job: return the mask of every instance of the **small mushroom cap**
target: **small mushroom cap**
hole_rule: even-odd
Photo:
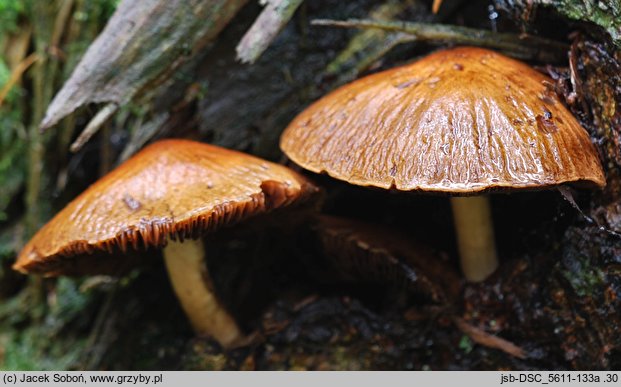
[[[162,248],[169,238],[195,238],[204,233],[280,207],[285,207],[309,198],[318,190],[308,180],[288,168],[242,153],[206,144],[184,140],[164,140],[150,145],[92,185],[63,209],[32,238],[19,254],[14,269],[24,272],[37,272],[49,275],[109,272],[131,258],[131,253],[149,248]],[[100,259],[84,260],[85,254]]]
[[[281,137],[281,148],[292,161],[316,173],[325,172],[331,176],[356,185],[460,194],[469,194],[498,189],[536,189],[570,183],[601,187],[605,186],[605,178],[595,149],[586,132],[550,88],[552,80],[523,63],[485,49],[464,47],[436,52],[412,64],[374,74],[345,85],[317,101],[294,119]]]
[[[406,287],[428,297],[434,301],[439,302],[455,298],[459,292],[461,284],[459,276],[444,262],[439,259],[439,255],[429,247],[396,230],[384,225],[375,225],[351,219],[318,214],[314,219],[313,229],[325,254],[332,260],[328,264],[338,270],[345,279],[364,282],[380,283]]]

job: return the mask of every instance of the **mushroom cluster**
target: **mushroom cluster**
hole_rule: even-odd
[[[437,52],[411,64],[361,78],[336,90],[315,102],[292,121],[281,136],[281,149],[293,162],[314,173],[324,173],[352,184],[404,191],[450,194],[462,269],[468,281],[482,281],[492,273],[498,265],[490,207],[487,192],[543,189],[569,183],[585,187],[604,187],[605,179],[599,159],[587,133],[550,88],[551,80],[525,64],[486,49],[462,47]]]
[[[281,149],[295,163],[312,172],[323,173],[352,184],[401,191],[450,194],[462,270],[468,281],[482,281],[498,267],[490,205],[486,193],[498,191],[533,190],[572,184],[584,187],[603,187],[606,181],[597,154],[586,132],[549,87],[550,79],[526,65],[488,50],[466,47],[437,52],[417,62],[362,78],[340,88],[315,102],[292,121],[281,137]],[[206,252],[202,235],[259,215],[312,203],[319,190],[309,180],[286,167],[232,150],[186,140],[163,140],[150,145],[88,188],[47,223],[22,250],[14,266],[17,271],[53,276],[119,272],[161,248],[172,285],[196,333],[212,336],[228,349],[246,342],[244,335],[213,288],[205,260]],[[425,268],[424,260],[434,260],[434,255],[424,248],[414,255],[417,244],[392,232],[357,222],[318,216],[313,223],[328,255],[351,254],[336,264],[341,270],[354,271],[357,264],[373,266],[389,273],[405,264],[415,268],[427,278],[440,278],[438,266]],[[459,281],[450,279],[445,287],[450,288]],[[438,291],[430,297],[441,299]]]

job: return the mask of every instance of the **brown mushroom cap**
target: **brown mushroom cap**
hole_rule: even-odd
[[[19,271],[44,273],[50,275],[95,273],[99,271],[111,272],[125,260],[130,260],[122,252],[163,247],[169,238],[196,238],[201,234],[277,208],[307,199],[318,190],[308,180],[287,168],[252,156],[210,145],[186,140],[165,140],[150,145],[95,183],[70,203],[40,230],[21,251],[14,268]],[[86,255],[106,258],[85,264],[82,258]]]
[[[342,87],[319,100],[296,117],[281,136],[281,149],[296,163],[313,172],[325,172],[331,176],[358,185],[386,188],[467,194],[499,189],[537,189],[567,183],[579,183],[600,187],[605,186],[605,178],[595,149],[586,132],[549,87],[552,80],[522,63],[486,49],[463,47],[436,52],[414,63],[365,77]]]

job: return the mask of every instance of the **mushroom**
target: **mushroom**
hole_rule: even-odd
[[[252,156],[206,144],[184,140],[163,140],[149,146],[96,182],[70,203],[35,234],[20,253],[13,268],[24,273],[37,273],[49,276],[97,273],[113,273],[133,264],[148,249],[163,248],[163,255],[173,288],[196,333],[214,337],[225,349],[244,343],[244,338],[236,322],[219,300],[210,283],[201,235],[283,207],[290,207],[308,200],[318,191],[307,179],[285,167]]]
[[[604,187],[605,178],[597,153],[586,132],[554,93],[550,79],[523,63],[486,49],[463,47],[436,52],[416,62],[368,76],[343,86],[317,101],[296,117],[281,136],[281,148],[293,162],[313,172],[324,173],[352,184],[398,190],[450,194],[462,270],[469,281],[482,281],[494,271],[498,264],[487,192],[545,189],[568,183],[586,187]]]
[[[361,282],[380,283],[397,287],[405,287],[425,296],[435,302],[439,303],[453,300],[459,292],[460,286],[459,276],[455,272],[443,265],[436,252],[419,241],[414,241],[397,230],[357,220],[321,214],[313,217],[312,229],[322,251],[329,261],[322,267],[329,267],[338,273],[338,279],[350,282]]]

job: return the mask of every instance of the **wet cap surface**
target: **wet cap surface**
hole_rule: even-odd
[[[70,203],[39,231],[24,248],[20,254],[14,268],[23,272],[37,272],[53,275],[105,271],[107,265],[117,265],[124,259],[125,253],[163,247],[169,238],[195,238],[202,234],[262,213],[308,199],[317,189],[306,179],[287,168],[249,155],[206,144],[183,140],[165,140],[150,145],[95,183]],[[90,254],[102,259],[92,260],[92,266],[79,258]]]
[[[414,63],[368,76],[341,87],[316,102],[296,117],[281,136],[281,147],[290,159],[305,168],[317,173],[325,172],[331,176],[357,185],[422,191],[469,194],[492,190],[536,189],[570,183],[599,187],[605,186],[605,178],[595,149],[586,132],[549,87],[551,79],[522,63],[489,50],[467,47],[436,52]]]

